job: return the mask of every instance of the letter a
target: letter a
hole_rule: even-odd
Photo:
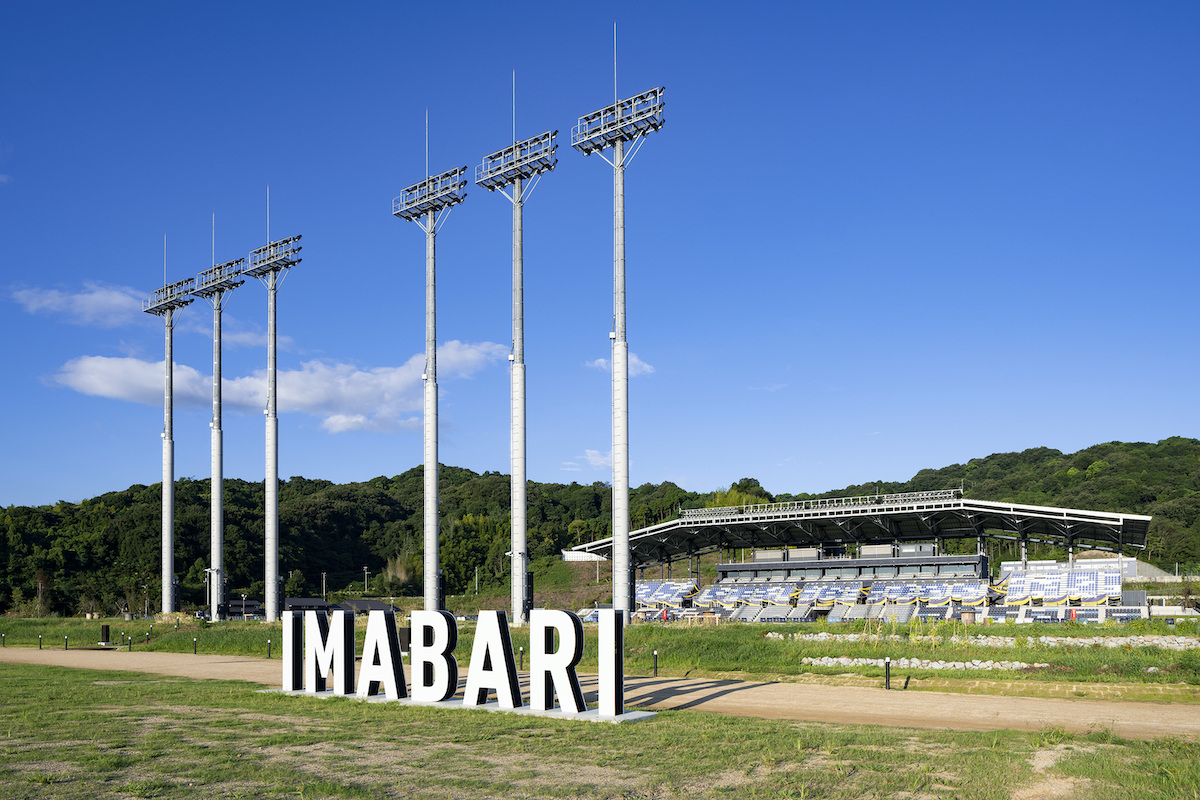
[[[533,609],[530,618],[530,705],[533,709],[543,711],[553,710],[556,689],[562,712],[577,713],[585,710],[581,686],[575,669],[583,654],[583,630],[580,618],[572,612],[555,610]],[[560,640],[559,648],[555,651],[554,642],[556,630]]]
[[[411,645],[412,682],[411,699],[420,702],[436,702],[451,699],[457,690],[458,678],[458,665],[453,656],[458,640],[458,633],[455,618],[449,612],[422,610],[412,612],[411,619],[413,634]]]
[[[501,611],[481,611],[477,624],[463,702],[463,706],[480,706],[486,703],[489,688],[495,690],[500,708],[511,709],[522,707],[523,703],[506,615]]]
[[[379,695],[381,688],[386,699],[395,700],[408,696],[394,615],[393,611],[373,610],[369,613],[356,696],[362,698]]]

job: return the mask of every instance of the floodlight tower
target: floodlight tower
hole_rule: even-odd
[[[165,325],[164,426],[161,436],[163,445],[162,516],[162,540],[161,544],[162,576],[162,613],[175,611],[174,576],[174,460],[173,437],[173,333],[178,311],[193,301],[190,296],[195,280],[190,278],[164,286],[143,302],[143,311],[163,318]]]
[[[516,625],[526,624],[530,599],[526,595],[525,574],[528,568],[526,525],[526,442],[525,375],[523,329],[523,205],[538,183],[542,174],[554,169],[557,131],[546,132],[486,156],[476,170],[475,183],[491,191],[499,190],[513,205],[512,259],[513,263],[512,303],[513,331],[511,362],[511,393],[510,457],[511,473],[510,509],[511,525],[511,587],[512,619]],[[511,194],[503,188],[512,185]]]
[[[246,259],[236,259],[213,267],[198,274],[192,294],[207,299],[213,308],[213,409],[211,423],[211,478],[210,482],[211,514],[210,595],[211,619],[216,621],[223,598],[223,443],[222,420],[222,314],[227,294],[245,282],[239,279]]]
[[[468,169],[464,166],[426,179],[405,189],[393,202],[393,216],[414,222],[426,233],[426,364],[422,378],[424,382],[424,471],[423,512],[424,544],[424,610],[441,610],[438,587],[439,569],[438,466],[438,449],[436,361],[435,243],[436,233],[451,208],[465,199],[463,173]]]
[[[278,485],[278,429],[276,383],[276,296],[278,288],[290,268],[301,262],[296,256],[302,248],[296,244],[302,236],[298,235],[269,243],[249,253],[249,266],[243,271],[247,276],[257,278],[268,290],[268,352],[266,418],[265,535],[265,600],[267,621],[276,621],[280,612],[279,585]]]
[[[610,337],[612,341],[612,365],[613,497],[613,607],[624,612],[627,621],[633,606],[629,549],[628,348],[626,333],[624,207],[624,171],[649,133],[659,130],[664,122],[664,88],[660,87],[623,100],[581,117],[572,131],[572,146],[585,155],[598,154],[613,167],[614,195],[613,230],[613,255],[614,269],[613,288],[614,322]],[[602,152],[609,147],[613,150],[611,160]]]

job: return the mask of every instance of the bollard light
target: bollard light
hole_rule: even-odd
[[[42,636],[40,633],[38,637],[39,641],[39,650],[43,649],[42,648]]]
[[[520,665],[519,669],[523,671],[523,663],[524,649],[522,645],[519,649],[520,661]]]
[[[890,656],[885,657],[885,689],[890,690],[890,667],[891,661]]]
[[[64,634],[64,650],[70,649],[68,647],[68,636]]]
[[[197,639],[195,636],[193,639],[193,654],[197,654]]]
[[[654,649],[653,654],[653,661],[654,677],[658,677],[658,651]]]
[[[267,657],[269,660],[271,657],[271,646],[272,644],[271,639],[268,639],[267,644],[268,644],[268,648]]]

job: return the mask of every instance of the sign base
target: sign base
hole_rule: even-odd
[[[364,701],[370,703],[393,703],[401,705],[429,707],[453,710],[480,710],[528,715],[556,719],[576,720],[598,722],[623,723],[644,721],[657,716],[657,711],[627,710],[619,716],[601,716],[598,709],[590,709],[577,713],[564,712],[558,709],[543,711],[526,706],[510,709],[501,707],[497,701],[491,701],[479,706],[464,706],[461,699],[453,699],[440,701],[415,701],[410,698],[392,699],[379,695],[364,698],[360,698],[353,694],[338,694],[331,690],[311,692],[301,690],[291,691],[275,688],[260,690],[260,693],[274,693],[300,697],[312,697],[322,699],[341,698]]]

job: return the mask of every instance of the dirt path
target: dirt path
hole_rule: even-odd
[[[1122,737],[1147,739],[1167,736],[1200,737],[1200,714],[1194,704],[968,695],[937,692],[886,691],[879,688],[722,680],[626,677],[626,704],[654,710],[691,709],[730,715],[823,722],[973,730],[1035,730],[1053,726],[1076,732],[1109,728]],[[142,672],[200,679],[237,679],[272,686],[280,686],[282,663],[277,659],[150,652],[0,648],[0,662]],[[595,678],[581,674],[585,697],[591,705],[595,702]]]

